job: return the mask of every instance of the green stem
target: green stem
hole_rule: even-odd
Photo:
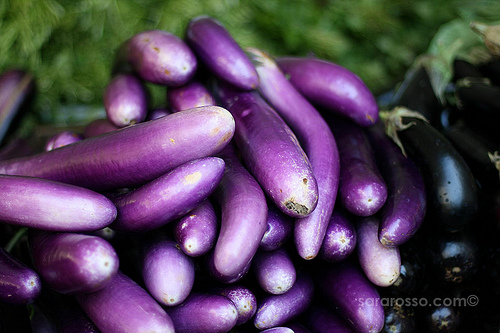
[[[10,253],[14,247],[24,235],[27,231],[28,230],[26,227],[22,227],[16,232],[6,245],[4,249],[8,252]]]

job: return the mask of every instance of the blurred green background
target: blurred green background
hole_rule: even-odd
[[[500,1],[427,0],[169,0],[2,0],[0,4],[0,70],[15,67],[25,68],[35,74],[38,91],[34,104],[33,118],[40,123],[52,123],[64,112],[80,112],[72,105],[101,106],[103,91],[110,77],[110,70],[116,48],[135,33],[150,29],[164,29],[182,37],[188,21],[197,15],[206,14],[219,19],[242,47],[253,46],[267,51],[273,55],[305,55],[312,54],[337,63],[351,70],[361,77],[376,95],[396,86],[418,55],[426,52],[433,37],[444,23],[457,19],[466,22],[475,19],[494,21],[500,18]],[[160,107],[164,103],[163,88],[153,87],[153,105]]]

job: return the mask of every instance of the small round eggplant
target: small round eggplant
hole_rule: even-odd
[[[260,249],[267,251],[271,251],[277,249],[283,245],[289,238],[292,234],[293,230],[293,219],[289,216],[285,214],[280,210],[273,204],[269,203],[268,205],[269,211],[268,209],[267,227],[266,231],[263,236],[260,245]]]
[[[255,314],[257,310],[257,300],[255,295],[249,288],[236,284],[232,284],[219,290],[219,294],[220,294],[228,298],[232,301],[236,308],[238,312],[238,318],[236,324],[236,326],[242,325],[252,319]]]
[[[346,259],[355,250],[357,242],[357,236],[354,224],[350,221],[346,215],[338,210],[334,210],[330,222],[328,226],[324,240],[319,253],[321,259],[330,262],[339,262]]]
[[[91,122],[85,126],[83,134],[84,138],[89,138],[100,135],[106,133],[114,131],[118,129],[118,127],[113,124],[112,124],[110,120],[106,118],[102,118],[104,119],[97,119]]]
[[[385,322],[384,327],[382,331],[384,333],[411,333],[416,332],[417,326],[415,315],[413,308],[409,307],[402,307],[397,305],[385,307]]]
[[[201,106],[216,105],[216,102],[213,97],[208,90],[200,81],[192,80],[185,85],[175,88],[171,88],[167,90],[167,98],[168,104],[172,110],[172,112],[176,112]]]
[[[49,151],[72,143],[77,142],[83,139],[83,136],[80,134],[70,130],[66,130],[56,134],[50,137],[47,142],[45,146],[45,151]]]

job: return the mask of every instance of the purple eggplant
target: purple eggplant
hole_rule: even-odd
[[[112,132],[118,129],[118,127],[113,124],[112,124],[110,120],[106,118],[101,118],[103,119],[97,119],[92,121],[88,124],[85,126],[83,134],[84,138],[89,138],[100,135],[105,133]]]
[[[344,260],[354,252],[357,242],[357,236],[354,224],[351,221],[346,214],[336,209],[334,209],[329,225],[328,225],[325,237],[319,253],[321,259],[328,262],[339,262]]]
[[[339,155],[336,141],[327,123],[317,110],[294,88],[271,58],[257,49],[248,49],[255,62],[260,81],[260,91],[263,95],[289,125],[297,136],[308,157],[317,182],[319,198],[315,209],[309,216],[295,220],[294,239],[297,250],[301,257],[307,259],[313,259],[318,253],[324,238],[337,197],[340,169]]]
[[[166,309],[174,324],[176,333],[221,333],[228,332],[236,325],[238,314],[236,307],[230,299],[224,296],[216,294],[205,294],[192,292],[189,296],[182,304]]]
[[[193,259],[182,252],[178,247],[176,242],[168,238],[163,234],[155,234],[144,239],[141,253],[142,265],[141,270],[144,283],[147,291],[163,306],[174,306],[183,302],[190,293],[194,285],[195,271],[195,267]]]
[[[267,227],[267,204],[265,194],[257,182],[241,163],[237,155],[234,145],[227,145],[218,155],[224,159],[226,165],[223,177],[216,191],[214,197],[221,209],[221,222],[219,234],[214,249],[211,264],[217,275],[229,278],[239,276],[250,263],[256,252]]]
[[[217,239],[218,233],[219,220],[217,216],[214,208],[211,202],[207,199],[201,203],[194,209],[191,212],[174,222],[173,234],[181,250],[187,255],[193,257],[198,257],[207,254],[213,247]]]
[[[252,63],[245,53],[222,24],[220,21],[208,16],[200,16],[192,19],[187,26],[185,39],[203,64],[213,73],[221,79],[243,90],[250,90],[254,89],[258,86],[259,82],[258,76]]]
[[[375,98],[364,82],[355,74],[346,68],[326,60],[310,57],[279,57],[276,61],[279,66],[287,76],[292,84],[308,99],[314,104],[331,111],[331,112],[349,119],[363,127],[370,126],[377,122],[378,118],[378,107]]]
[[[397,145],[385,134],[383,125],[379,123],[366,130],[374,148],[378,166],[381,173],[385,180],[388,191],[388,196],[385,204],[380,213],[380,222],[379,239],[382,244],[386,246],[398,246],[408,241],[416,232],[420,227],[426,214],[427,204],[426,191],[422,174],[411,158],[405,157]]]
[[[141,123],[62,147],[58,149],[29,156],[0,162],[0,173],[30,176],[50,179],[73,184],[101,191],[138,186],[151,181],[178,166],[194,159],[213,155],[222,149],[231,139],[234,133],[234,119],[228,111],[220,107],[206,106],[172,114],[153,121]]]
[[[356,224],[356,229],[358,240],[357,247],[358,259],[361,267],[370,281],[374,284],[381,287],[387,287],[393,284],[398,278],[400,274],[401,264],[400,252],[398,246],[386,247],[380,242],[378,237],[380,221],[378,217],[374,216],[359,218]]]
[[[283,247],[272,251],[258,251],[252,261],[252,267],[257,281],[260,286],[265,292],[276,295],[286,293],[294,284],[296,280],[296,269],[291,257]]]
[[[236,308],[238,312],[238,317],[237,321],[235,325],[238,326],[243,324],[247,322],[252,319],[255,314],[257,310],[257,300],[255,294],[248,288],[241,285],[231,284],[221,289],[218,293],[228,298],[232,301]]]
[[[213,97],[208,90],[200,81],[196,80],[192,80],[185,85],[175,88],[171,88],[167,90],[167,100],[172,112],[176,112],[201,106],[216,105],[216,102]]]
[[[313,332],[318,333],[328,333],[332,332],[339,333],[356,333],[346,320],[333,310],[324,305],[320,304],[313,304],[306,312],[303,317],[304,317],[304,322]]]
[[[38,178],[19,176],[0,175],[0,213],[0,221],[14,225],[56,231],[90,231],[99,229],[109,225],[116,218],[117,210],[113,203],[103,195],[88,189],[63,183]]]
[[[196,57],[190,47],[181,39],[168,31],[160,30],[141,31],[122,44],[118,51],[118,61],[127,63],[139,77],[148,82],[169,87],[173,87],[183,85],[191,80],[197,69],[198,65]]]
[[[28,156],[34,154],[36,151],[35,147],[33,147],[31,143],[28,139],[22,138],[16,138],[9,142],[0,149],[0,161],[11,159],[19,157]]]
[[[110,227],[119,231],[146,231],[158,228],[183,216],[195,208],[213,192],[221,180],[224,170],[224,161],[217,157],[205,157],[188,162],[176,168],[162,176],[130,192],[118,197],[114,201],[118,212],[117,217]]]
[[[176,332],[172,320],[162,307],[142,288],[133,280],[119,271],[105,288],[91,293],[77,294],[75,298],[84,311],[102,332],[141,332],[172,333]]]
[[[302,272],[297,275],[297,279],[293,287],[283,294],[279,295],[267,295],[258,301],[258,308],[254,318],[254,325],[257,329],[262,330],[280,326],[302,314],[310,305],[312,303],[314,292],[314,284],[312,278],[306,273]]]
[[[155,108],[157,109],[150,110],[147,115],[146,118],[146,120],[154,120],[170,114],[172,113],[170,109],[166,108]]]
[[[275,327],[263,330],[262,333],[294,333],[295,331],[290,328],[282,326],[278,327]]]
[[[271,251],[280,248],[289,238],[292,234],[293,230],[293,219],[289,216],[285,214],[280,210],[272,203],[268,203],[268,209],[267,228],[261,240],[260,249],[267,251]]]
[[[360,216],[369,216],[374,214],[379,211],[386,201],[387,195],[387,188],[383,178],[378,169],[374,153],[369,140],[363,128],[345,119],[335,118],[330,123],[334,135],[336,139],[340,157],[340,174],[339,193],[341,201],[346,210],[353,214]]]
[[[103,102],[107,117],[111,123],[118,127],[123,127],[144,121],[148,111],[148,98],[146,88],[139,78],[132,74],[117,74],[109,82],[105,89],[103,97]]]
[[[304,217],[310,214],[316,206],[318,199],[318,186],[310,163],[295,135],[285,122],[274,109],[269,106],[257,92],[243,92],[221,82],[216,89],[222,104],[232,113],[236,124],[234,139],[247,168],[259,183],[264,191],[283,212],[293,217]]]
[[[214,278],[219,282],[229,285],[233,284],[243,279],[247,275],[251,268],[252,260],[248,261],[247,264],[240,268],[233,274],[224,274],[220,272],[220,269],[215,266],[215,251],[211,251],[204,259],[203,263],[208,274],[209,275]],[[238,261],[237,264],[241,264]]]
[[[77,142],[83,139],[82,135],[74,131],[70,130],[66,130],[58,133],[50,137],[47,142],[45,146],[45,151],[49,151],[70,144]]]
[[[111,281],[118,271],[119,261],[118,255],[109,242],[97,236],[73,233],[60,233],[36,230],[29,230],[29,242],[30,252],[35,270],[39,273],[43,281],[53,289],[62,294],[74,294],[92,292],[103,288]]]
[[[361,269],[350,262],[342,262],[337,264],[326,266],[323,269],[316,271],[316,282],[317,292],[321,293],[329,306],[335,307],[340,315],[351,324],[356,331],[362,333],[371,333],[380,332],[384,325],[384,311],[377,288],[368,280]]]
[[[9,304],[31,304],[39,297],[42,287],[42,282],[37,272],[2,248],[0,248],[0,301]]]

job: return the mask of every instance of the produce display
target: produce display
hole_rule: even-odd
[[[218,19],[205,15],[191,18],[183,37],[161,30],[142,31],[128,38],[117,50],[110,81],[103,91],[104,118],[94,120],[79,128],[61,130],[34,144],[8,135],[33,92],[33,76],[26,72],[6,70],[0,77],[0,222],[2,245],[0,253],[0,332],[66,332],[175,332],[179,333],[270,332],[500,332],[500,139],[498,132],[500,85],[500,28],[473,22],[470,27],[483,38],[485,61],[476,64],[457,56],[452,59],[453,77],[445,77],[431,55],[409,71],[402,84],[384,96],[375,96],[359,76],[342,66],[317,57],[275,56],[258,47],[242,48]],[[151,108],[148,89],[152,85],[167,90],[163,108]]]

